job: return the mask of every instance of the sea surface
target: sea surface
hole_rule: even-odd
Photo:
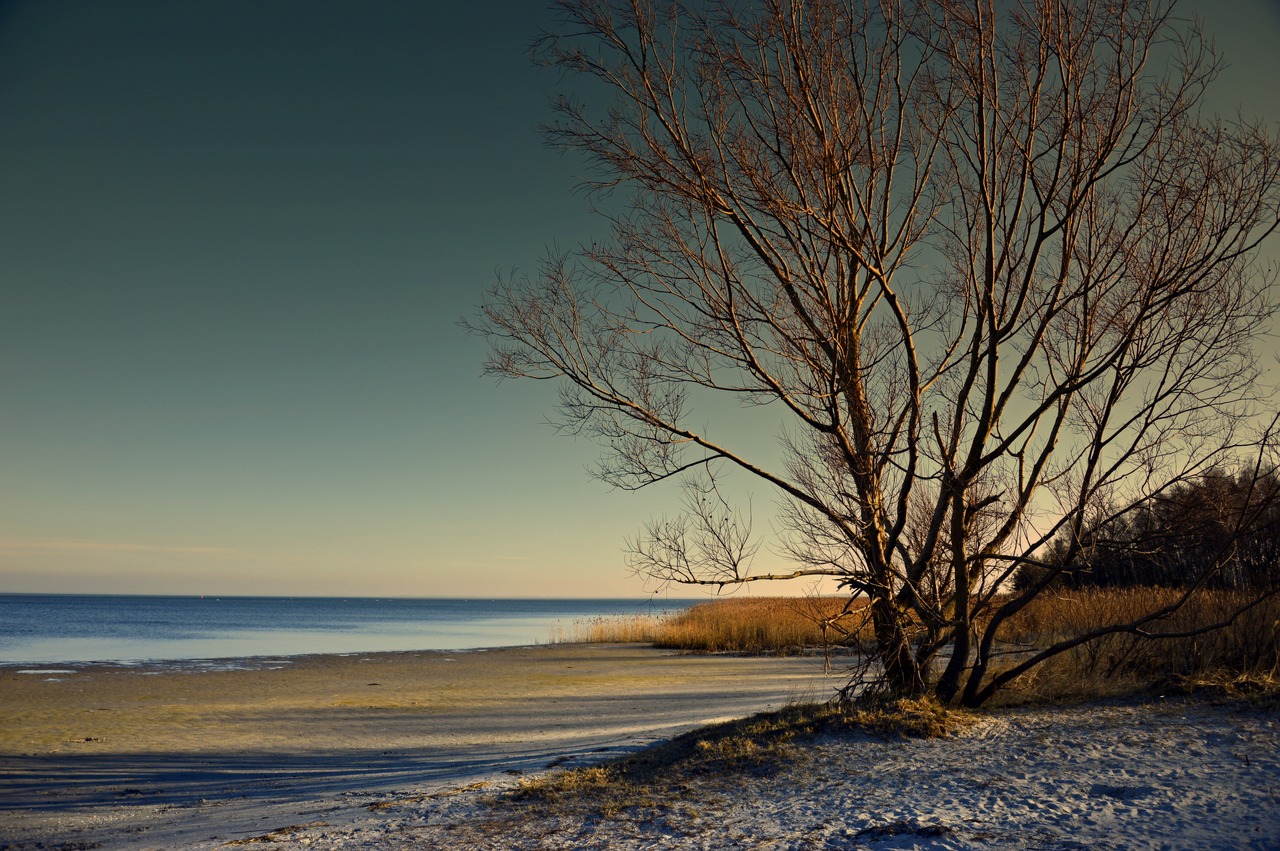
[[[632,599],[513,599],[234,597],[0,594],[0,664],[62,664],[97,661],[130,662],[222,659],[409,650],[455,650],[531,645],[572,638],[574,624],[606,617],[663,613],[688,607],[701,600],[644,598]]]

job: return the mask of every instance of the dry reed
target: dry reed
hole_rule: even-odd
[[[1023,686],[1040,695],[1053,697],[1095,695],[1165,684],[1189,685],[1238,677],[1275,678],[1280,666],[1280,597],[1273,597],[1237,614],[1252,599],[1240,591],[1208,590],[1197,593],[1174,611],[1135,630],[1114,633],[1078,646],[1034,670]],[[1093,589],[1053,593],[1037,599],[1011,620],[1004,637],[1022,646],[1037,648],[1108,627],[1131,623],[1155,609],[1175,604],[1184,593],[1174,588],[1129,588],[1125,589]],[[1198,632],[1225,623],[1224,628]]]
[[[658,647],[693,652],[787,653],[815,647],[847,645],[866,638],[862,628],[863,612],[860,605],[846,611],[847,599],[834,597],[768,598],[725,599],[696,605],[681,611],[660,616],[643,615],[595,619],[574,624],[571,640],[597,643],[638,642],[651,643]]]
[[[1231,619],[1248,598],[1239,592],[1202,591],[1169,615],[1144,626],[1142,632],[1120,632],[1083,644],[1034,669],[1015,684],[1017,692],[1040,699],[1122,693],[1158,685],[1232,681],[1244,677],[1272,681],[1280,679],[1280,597],[1271,598]],[[554,639],[599,643],[639,642],[686,652],[794,653],[814,648],[869,647],[872,641],[864,604],[847,608],[847,599],[834,597],[720,599],[668,614],[607,618],[580,622]],[[1171,588],[1130,588],[1047,592],[1005,623],[1000,638],[1012,661],[1057,642],[1111,626],[1132,622],[1148,611],[1174,603],[1182,593]],[[1195,635],[1154,640],[1149,635],[1190,632],[1230,621],[1227,627]]]

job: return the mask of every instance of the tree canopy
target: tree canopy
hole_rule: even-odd
[[[683,514],[651,522],[629,547],[633,568],[656,580],[723,585],[799,576],[829,576],[852,595],[868,598],[883,687],[979,703],[1021,670],[991,671],[1001,625],[1075,560],[1086,533],[1216,468],[1260,470],[1273,451],[1269,396],[1258,381],[1253,345],[1273,314],[1272,274],[1256,267],[1256,249],[1280,221],[1280,142],[1262,124],[1218,119],[1203,106],[1220,61],[1199,31],[1160,0],[776,0],[681,3],[654,0],[563,0],[560,29],[539,41],[535,56],[577,83],[558,103],[547,136],[591,164],[590,187],[610,194],[611,238],[547,260],[537,274],[498,283],[475,324],[491,341],[490,373],[559,381],[559,424],[604,445],[598,476],[623,489],[680,477],[689,486]],[[730,473],[755,481],[778,499],[781,527],[770,542],[794,567],[754,574],[752,557],[761,541],[718,483]],[[734,441],[747,420],[782,421],[779,452],[759,452]],[[1012,576],[1029,564],[1045,573],[1010,595]],[[729,415],[707,399],[737,400]],[[1070,542],[1047,560],[1054,539]]]
[[[1075,547],[1065,534],[1053,542],[1044,559],[1046,566],[1027,565],[1018,572],[1015,584],[1021,589],[1031,588],[1051,573],[1050,584],[1068,588],[1145,587],[1181,588],[1198,584],[1211,588],[1264,593],[1274,591],[1280,584],[1280,477],[1274,469],[1258,474],[1248,471],[1234,475],[1213,469],[1197,480],[1182,482],[1170,490],[1131,507],[1126,513],[1107,512],[1104,520],[1083,530],[1082,540]]]

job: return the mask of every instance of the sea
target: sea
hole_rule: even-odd
[[[226,660],[305,655],[421,650],[467,650],[541,644],[572,639],[575,624],[604,618],[674,612],[703,601],[694,599],[500,599],[74,595],[0,594],[0,664],[138,663],[164,661]]]

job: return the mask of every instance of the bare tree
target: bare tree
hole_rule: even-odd
[[[1102,505],[1120,511],[1216,466],[1233,466],[1272,451],[1252,346],[1273,312],[1270,274],[1256,268],[1256,249],[1280,218],[1280,143],[1262,125],[1210,117],[1201,102],[1220,65],[1195,24],[1179,20],[1164,0],[772,0],[708,3],[649,0],[562,0],[562,31],[541,40],[535,55],[583,84],[584,101],[564,96],[548,136],[593,163],[592,187],[611,192],[613,239],[549,260],[536,276],[501,283],[488,295],[478,327],[491,339],[490,373],[560,380],[562,424],[604,443],[601,479],[629,490],[678,476],[691,483],[681,517],[653,522],[630,547],[633,567],[658,580],[719,585],[808,576],[834,577],[847,592],[868,598],[885,688],[977,704],[1016,674],[990,669],[1002,623],[1046,586],[1038,582],[1009,597],[1007,579],[1061,534],[1076,541]],[[769,487],[781,504],[780,550],[794,561],[793,570],[751,573],[756,540],[716,484],[731,469]],[[781,451],[750,454],[734,443],[748,420],[778,426]]]

